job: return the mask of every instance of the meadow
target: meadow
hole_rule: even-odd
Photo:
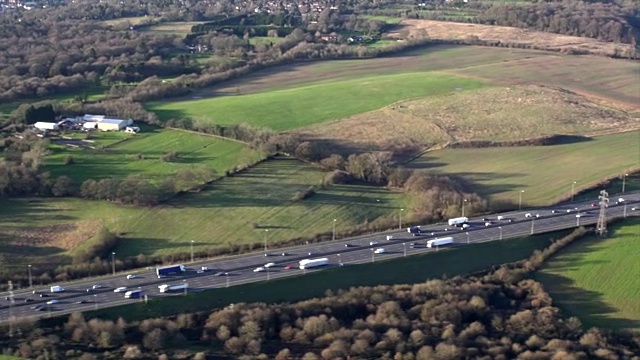
[[[189,252],[192,240],[197,253],[237,245],[263,244],[265,236],[270,246],[298,237],[312,237],[317,234],[331,232],[333,219],[337,219],[336,228],[338,234],[366,222],[374,226],[377,218],[387,215],[395,215],[407,202],[403,194],[368,185],[339,185],[318,189],[316,194],[305,200],[294,201],[297,192],[321,183],[324,172],[293,159],[279,158],[258,165],[242,173],[216,181],[200,192],[183,195],[164,205],[146,208],[118,205],[106,202],[75,199],[14,199],[0,202],[0,261],[21,268],[28,264],[64,263],[73,248],[94,234],[102,225],[124,237],[116,250],[118,256],[126,257],[140,254],[161,255]],[[30,222],[26,227],[23,220],[28,218]]]
[[[139,174],[153,180],[161,180],[182,170],[202,166],[206,166],[215,170],[220,175],[238,165],[254,163],[263,156],[259,151],[253,150],[243,143],[212,136],[182,131],[144,127],[140,133],[133,135],[120,132],[95,132],[90,134],[95,149],[53,145],[49,148],[51,153],[46,160],[46,168],[54,176],[65,175],[69,176],[78,183],[88,179],[115,178],[123,178],[133,174]],[[162,161],[163,155],[175,151],[180,155],[176,161]],[[65,165],[65,159],[69,156],[74,158],[73,164]],[[74,134],[74,137],[81,137],[85,134]]]
[[[203,22],[194,21],[190,22],[163,22],[146,27],[142,31],[158,34],[169,35],[178,35],[183,37],[190,33],[193,26],[203,23]]]
[[[431,151],[404,165],[408,168],[425,169],[438,173],[462,177],[472,185],[474,190],[494,201],[499,200],[517,202],[519,192],[524,189],[523,206],[538,206],[552,204],[570,196],[572,182],[576,180],[575,191],[594,186],[602,180],[615,174],[622,174],[638,167],[637,151],[640,147],[640,138],[637,131],[596,137],[589,141],[549,146],[536,146],[501,148],[450,149]]]
[[[411,284],[445,276],[450,277],[484,271],[492,266],[526,258],[535,250],[548,246],[551,239],[562,237],[567,232],[558,232],[511,240],[497,243],[470,245],[451,250],[396,259],[356,265],[324,270],[301,276],[255,283],[190,294],[186,296],[166,298],[159,301],[151,301],[147,304],[140,303],[88,312],[87,316],[116,319],[123,316],[127,321],[140,320],[151,317],[169,316],[182,312],[209,311],[226,306],[231,303],[248,302],[264,302],[268,303],[291,302],[317,297],[323,297],[328,288],[333,291],[360,286],[392,285],[400,283]]]
[[[296,130],[303,138],[318,139],[330,139],[348,149],[392,151],[402,149],[418,152],[426,148],[441,146],[450,142],[475,140],[496,141],[514,141],[558,134],[589,135],[603,134],[639,128],[638,119],[631,117],[625,112],[602,106],[579,95],[540,86],[511,86],[507,87],[489,87],[471,91],[463,91],[414,100],[400,101],[380,109],[339,120],[307,127]]]
[[[288,130],[341,118],[376,109],[403,99],[423,97],[453,92],[458,88],[468,90],[480,88],[484,85],[481,81],[454,76],[431,73],[405,73],[322,83],[281,90],[238,96],[228,96],[197,100],[178,102],[148,104],[147,108],[155,113],[162,119],[166,120],[174,118],[192,118],[219,124],[247,123],[280,131]]]
[[[609,237],[602,239],[594,236],[582,239],[562,250],[550,260],[536,276],[537,280],[542,282],[554,300],[554,304],[564,311],[569,316],[578,316],[587,327],[594,326],[617,329],[626,329],[640,332],[640,288],[638,284],[640,245],[638,241],[640,234],[640,219],[636,218],[621,222],[609,227]]]

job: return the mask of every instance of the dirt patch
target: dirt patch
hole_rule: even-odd
[[[577,37],[510,27],[425,20],[406,19],[402,21],[396,29],[387,36],[391,38],[405,38],[409,36],[423,36],[426,30],[428,38],[443,40],[468,40],[474,37],[486,41],[499,41],[503,43],[521,44],[540,49],[545,49],[557,51],[565,51],[574,50],[580,53],[586,53],[600,55],[612,55],[616,53],[623,54],[631,49],[631,45],[603,42],[589,38]]]
[[[12,243],[19,246],[54,247],[66,250],[72,249],[97,233],[100,228],[100,221],[81,221],[83,222],[62,224],[49,225],[36,228],[27,228],[6,232],[7,237],[13,239]]]
[[[332,142],[339,150],[347,149],[390,151],[405,153],[414,153],[426,148],[441,147],[454,142],[484,141],[503,142],[537,138],[560,134],[589,136],[640,129],[640,119],[629,116],[625,112],[601,106],[577,94],[564,90],[539,86],[517,86],[513,87],[490,88],[473,91],[460,90],[446,95],[395,103],[382,109],[358,115],[342,120],[301,129],[296,132],[305,138],[316,141]]]

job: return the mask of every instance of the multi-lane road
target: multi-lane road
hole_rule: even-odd
[[[0,322],[22,317],[37,316],[50,316],[77,311],[83,311],[134,302],[143,299],[124,299],[124,293],[114,293],[116,287],[126,287],[130,290],[141,289],[149,299],[182,295],[182,291],[178,293],[159,293],[158,285],[188,283],[188,291],[199,291],[297,275],[322,269],[299,270],[296,263],[301,259],[327,257],[330,263],[329,267],[362,263],[443,250],[424,246],[429,239],[453,236],[455,243],[448,248],[470,244],[501,240],[596,223],[600,206],[594,206],[597,200],[544,208],[531,209],[488,216],[470,219],[471,228],[461,229],[441,224],[423,227],[422,236],[413,236],[405,228],[395,231],[270,251],[267,255],[263,252],[200,262],[188,265],[188,271],[183,275],[157,279],[154,269],[128,272],[117,275],[59,285],[65,287],[65,292],[53,294],[46,288],[28,289],[13,291],[13,304],[9,293],[2,293],[0,300]],[[615,204],[619,196],[612,197],[607,212],[607,218],[636,215],[640,215],[640,192],[624,194],[624,202]],[[276,265],[261,272],[253,272],[256,268],[272,262]],[[375,254],[374,249],[385,248],[385,254]],[[212,270],[197,273],[204,265]],[[136,274],[136,279],[126,279],[127,274]],[[101,285],[99,289],[87,291],[94,285]],[[46,304],[52,300],[58,300],[56,304]],[[502,215],[505,219],[497,220],[497,215]],[[486,221],[491,221],[492,225],[486,226]],[[387,240],[387,236],[392,236],[392,240]],[[44,293],[48,297],[39,297]],[[40,305],[40,310],[33,308]]]

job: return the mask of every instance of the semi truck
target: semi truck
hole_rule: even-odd
[[[461,226],[469,222],[467,217],[459,217],[457,218],[453,218],[448,220],[448,225],[451,226]]]
[[[131,291],[127,291],[124,296],[125,299],[130,299],[139,298],[142,296],[143,292],[142,290],[133,290]]]
[[[307,269],[315,267],[322,266],[329,264],[329,262],[328,258],[319,258],[317,259],[306,259],[299,261],[299,268],[302,269]]]
[[[182,283],[184,284],[171,285],[165,284],[158,286],[160,293],[164,293],[178,291],[183,291],[188,288],[188,284],[186,283]]]
[[[447,244],[452,244],[454,241],[452,237],[447,237],[445,238],[435,239],[427,241],[427,247],[430,248],[438,246],[449,245]]]
[[[157,277],[160,278],[164,276],[172,275],[177,274],[181,274],[185,272],[186,270],[184,266],[184,265],[179,264],[177,265],[173,265],[161,267],[157,267],[156,269]]]
[[[53,293],[63,292],[66,290],[61,286],[51,286],[50,290],[52,294]]]

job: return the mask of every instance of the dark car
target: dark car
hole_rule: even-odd
[[[80,301],[76,301],[75,304],[83,304],[88,302],[85,300],[78,300]]]
[[[41,298],[48,297],[50,296],[47,294],[41,293],[43,294],[39,294],[39,295]]]
[[[25,301],[23,302],[31,302],[35,300],[28,298],[27,298],[23,300]]]

